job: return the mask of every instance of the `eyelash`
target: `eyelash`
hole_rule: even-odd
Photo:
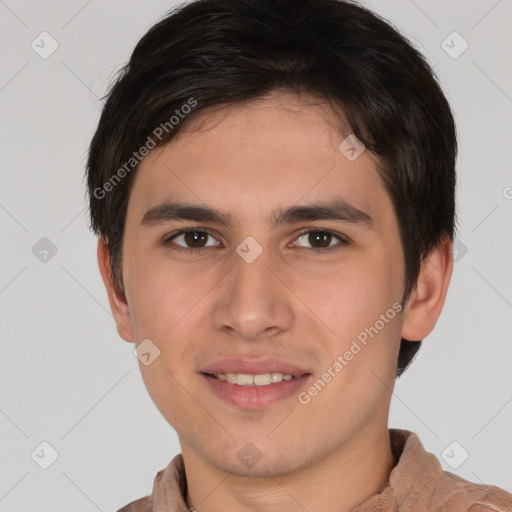
[[[341,247],[349,245],[350,241],[347,237],[329,230],[315,229],[308,228],[300,232],[295,239],[296,240],[306,234],[315,233],[328,234],[339,240],[339,244],[332,247],[324,248],[315,248],[299,247],[299,249],[304,249],[313,251],[317,253],[327,253],[340,248]],[[196,233],[205,233],[215,239],[215,237],[209,230],[202,228],[188,228],[172,234],[164,238],[163,243],[170,247],[172,240],[183,234],[198,232]],[[174,251],[181,252],[194,253],[212,248],[214,247],[186,248],[175,244],[170,248]]]

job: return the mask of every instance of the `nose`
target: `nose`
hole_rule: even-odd
[[[254,261],[248,262],[234,252],[232,257],[233,267],[219,289],[218,299],[214,306],[213,317],[213,323],[215,328],[243,340],[250,341],[257,341],[261,339],[266,339],[292,327],[294,321],[293,300],[293,294],[286,285],[286,277],[276,261],[272,261],[269,251],[263,250],[262,254]]]

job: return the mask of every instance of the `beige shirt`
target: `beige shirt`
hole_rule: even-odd
[[[352,510],[352,512],[512,512],[512,495],[496,486],[473,483],[444,470],[435,456],[425,450],[416,434],[407,430],[389,429],[391,444],[397,463],[390,473],[388,485],[381,492],[374,495]],[[185,499],[187,486],[182,454],[175,457],[166,468],[158,472],[154,480],[152,495],[137,500],[118,510],[118,512],[188,512]]]

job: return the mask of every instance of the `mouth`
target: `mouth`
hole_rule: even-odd
[[[272,379],[279,381],[286,376],[286,380],[291,380],[290,378],[310,373],[307,369],[303,368],[291,363],[278,359],[248,358],[226,358],[214,362],[206,366],[200,370],[201,373],[211,375],[223,380],[227,380],[228,376],[231,375],[230,379],[233,379],[232,375],[240,376],[247,375],[257,378],[257,380],[265,384],[268,379],[267,374],[271,380],[267,384],[273,383]]]
[[[297,395],[301,388],[305,386],[312,376],[310,372],[296,366],[275,360],[268,360],[264,361],[235,359],[220,361],[204,369],[199,373],[207,383],[210,390],[217,397],[239,408],[250,409],[262,409],[284,399]]]
[[[236,373],[229,373],[205,374],[205,375],[216,378],[216,379],[240,386],[267,386],[281,382],[293,380],[296,376],[289,374],[285,374],[277,372],[252,375],[254,374]]]

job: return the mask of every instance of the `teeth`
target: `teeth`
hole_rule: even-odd
[[[245,386],[254,384],[253,377],[252,375],[244,374],[237,374],[236,379],[236,383],[239,385]]]
[[[270,373],[253,375],[247,374],[235,374],[231,373],[223,374],[221,373],[214,376],[220,380],[224,380],[232,384],[235,384],[243,386],[265,386],[274,383],[278,383],[284,380],[286,381],[291,380],[294,378],[291,374],[275,373]]]
[[[271,375],[269,374],[261,374],[257,375],[254,375],[253,378],[254,384],[260,386],[264,385],[268,385],[272,382]]]

